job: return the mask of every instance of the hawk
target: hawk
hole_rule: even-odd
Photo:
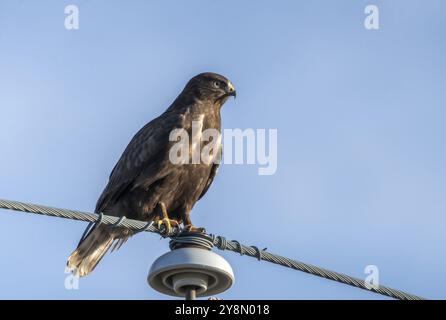
[[[194,121],[198,121],[202,131],[209,129],[221,130],[221,122],[220,109],[230,96],[236,97],[235,88],[226,77],[214,73],[202,73],[192,78],[179,95],[163,114],[149,122],[134,136],[110,174],[109,181],[97,202],[95,212],[118,217],[124,217],[155,223],[159,226],[163,225],[168,234],[172,227],[183,225],[186,230],[193,232],[203,230],[192,225],[190,213],[196,202],[204,196],[212,183],[218,169],[218,162],[209,163],[197,162],[172,163],[169,156],[170,149],[175,142],[170,139],[171,132],[177,129],[184,129],[191,137]],[[87,229],[78,246],[68,259],[67,265],[77,276],[84,276],[90,273],[113,244],[118,248],[133,234],[128,228],[107,226],[100,224]],[[221,153],[221,144],[218,149]]]

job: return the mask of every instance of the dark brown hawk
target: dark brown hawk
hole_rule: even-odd
[[[170,139],[171,132],[176,129],[184,129],[192,139],[192,123],[197,120],[202,126],[201,130],[212,129],[221,130],[220,109],[230,96],[235,96],[236,92],[230,81],[223,76],[213,73],[202,73],[192,78],[169,108],[161,115],[144,126],[133,138],[112,171],[107,185],[97,202],[95,212],[119,217],[123,216],[148,222],[153,221],[159,225],[163,225],[168,233],[173,226],[183,224],[186,229],[193,231],[201,229],[193,226],[190,217],[190,212],[196,202],[206,193],[216,174],[219,163],[190,163],[174,164],[169,157],[170,150],[175,142]],[[85,276],[91,272],[113,243],[119,247],[132,235],[131,231],[125,228],[100,225],[87,230],[77,248],[70,256],[67,264],[78,276]]]

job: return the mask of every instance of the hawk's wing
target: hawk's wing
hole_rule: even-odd
[[[134,187],[137,180],[140,176],[144,171],[144,184],[149,185],[155,181],[167,175],[173,166],[169,161],[168,157],[169,149],[169,134],[173,128],[180,128],[184,126],[183,119],[174,113],[164,113],[159,117],[146,124],[133,138],[112,171],[107,185],[97,202],[95,212],[104,212],[108,207],[116,202],[122,194]]]

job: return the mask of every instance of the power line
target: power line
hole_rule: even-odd
[[[357,278],[294,260],[278,255],[270,253],[266,249],[260,250],[255,246],[246,246],[235,240],[226,240],[226,238],[221,236],[210,235],[212,242],[208,247],[214,246],[221,250],[228,250],[252,257],[290,268],[311,274],[320,277],[338,282],[400,300],[423,300],[424,298],[384,286],[367,288],[365,281]],[[0,208],[43,215],[58,217],[94,223],[102,223],[106,225],[112,225],[125,227],[137,232],[146,231],[157,233],[163,236],[173,238],[177,242],[185,242],[190,241],[187,237],[183,238],[177,237],[178,229],[167,236],[162,230],[155,227],[153,224],[137,220],[115,217],[102,214],[96,214],[65,209],[62,209],[20,202],[0,199]]]

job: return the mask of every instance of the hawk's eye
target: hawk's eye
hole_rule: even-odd
[[[214,80],[213,85],[215,88],[220,88],[221,86],[221,82],[219,81],[215,81]]]

